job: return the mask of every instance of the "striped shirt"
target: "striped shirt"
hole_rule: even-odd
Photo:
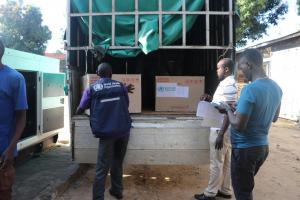
[[[222,81],[220,82],[214,94],[212,102],[218,104],[221,102],[236,102],[237,100],[237,88],[235,80],[233,75],[227,77]]]
[[[236,102],[237,100],[237,88],[235,80],[233,75],[227,77],[222,81],[220,82],[214,94],[212,102],[218,104],[220,104],[220,102]],[[218,128],[211,127],[211,131],[221,130]],[[229,135],[229,130],[228,133]]]

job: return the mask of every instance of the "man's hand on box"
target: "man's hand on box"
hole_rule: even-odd
[[[130,84],[126,86],[127,88],[128,93],[133,93],[133,92],[135,89],[133,84]]]
[[[210,102],[212,101],[212,96],[208,94],[203,94],[200,98],[201,101],[205,101]]]

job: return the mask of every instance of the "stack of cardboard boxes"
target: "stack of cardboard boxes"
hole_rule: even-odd
[[[155,111],[176,112],[188,113],[192,112],[196,112],[197,107],[200,97],[204,92],[204,88],[205,80],[203,76],[156,76],[156,84],[155,89],[156,93],[155,102]],[[129,94],[130,105],[129,109],[130,113],[142,113],[142,107],[141,94],[142,90],[141,85],[141,75],[139,74],[130,75],[126,74],[113,74],[112,79],[119,81],[127,85],[129,84],[133,84],[135,88],[134,92]],[[82,77],[82,84],[83,90],[100,78],[95,74],[88,74]]]
[[[124,74],[113,74],[112,79],[118,81],[119,81],[126,85],[132,84],[133,85],[135,89],[133,93],[129,93],[129,103],[130,101],[129,108],[129,112],[132,113],[141,113],[142,109],[141,98],[141,90],[142,92],[141,85],[141,75],[139,74],[130,75]],[[88,74],[82,77],[82,90],[86,89],[88,87],[92,84],[96,82],[99,78],[96,74]]]

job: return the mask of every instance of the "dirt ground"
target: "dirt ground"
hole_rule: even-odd
[[[281,120],[271,128],[270,137],[270,153],[267,160],[255,178],[256,182],[254,193],[254,199],[259,200],[300,200],[300,129],[296,125],[286,121]],[[200,166],[125,166],[124,185],[125,187],[124,194],[124,200],[192,200],[194,194],[204,190],[208,181],[208,165]],[[93,166],[59,198],[59,200],[90,200],[92,195],[92,185],[95,172]],[[115,199],[106,192],[106,199],[111,200]],[[109,187],[109,177],[106,185]]]

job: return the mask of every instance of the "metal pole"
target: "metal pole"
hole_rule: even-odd
[[[233,0],[229,0],[229,12],[230,10],[229,19],[229,45],[233,45],[233,30],[234,32],[233,27],[233,17],[234,13],[233,6]]]
[[[92,9],[92,4],[93,4],[92,0],[89,0],[89,28],[88,26],[89,34],[88,32],[89,45],[88,45],[90,49],[92,46],[92,29],[93,31],[92,27],[93,21],[92,17],[93,19],[92,12],[93,12]],[[88,60],[87,62],[88,56],[88,47],[85,51],[85,74],[87,74],[88,70]]]
[[[93,21],[92,17],[93,19],[92,12],[93,14],[92,7],[92,0],[89,0],[89,47],[93,46],[92,45],[92,29],[93,31],[92,27]]]
[[[72,0],[67,0],[67,6],[66,4],[67,12],[67,26],[66,33],[67,47],[70,47],[71,45],[70,38],[71,40],[70,29],[71,22],[70,11],[71,13],[70,2]],[[69,64],[69,52],[67,49],[66,63],[67,67]]]
[[[115,16],[116,18],[115,13],[115,0],[112,0],[112,41],[111,45],[114,46],[115,46]]]
[[[85,74],[87,74],[88,70],[88,61],[87,63],[88,55],[88,49],[85,49]]]
[[[162,0],[159,0],[159,45],[161,48],[162,44],[162,27],[163,29],[162,24]]]
[[[183,25],[182,34],[182,43],[184,47],[186,44],[186,0],[182,0],[182,13],[183,11],[182,18],[182,27]]]
[[[70,66],[70,52],[71,51],[67,50],[66,61],[66,70],[67,76],[68,82],[67,80],[68,86],[68,101],[69,105],[68,109],[69,117],[69,124],[70,126],[72,122],[73,108],[72,109],[73,102],[72,79],[72,72]],[[66,39],[67,47],[70,47],[71,45],[71,34],[70,30],[71,26],[71,15],[70,17],[71,11],[71,0],[67,0],[67,6],[66,4],[67,12],[67,20]],[[74,158],[74,141],[71,139],[71,145],[72,158]],[[71,135],[74,134],[73,129],[72,129],[68,131],[70,131],[71,138],[72,138],[73,135]],[[40,128],[42,128],[41,126]]]
[[[139,24],[139,20],[138,11],[139,9],[138,0],[135,0],[135,47],[139,46],[138,45],[138,40]]]
[[[232,56],[231,56],[233,61],[235,64],[235,68],[234,73],[235,79],[239,78],[237,76],[238,72],[236,62],[236,29],[235,12],[235,4],[234,0],[229,0],[232,6],[232,12],[233,16],[231,20],[232,20],[232,30],[231,28],[232,34]]]
[[[160,15],[158,14],[167,15],[181,15],[184,13],[181,11],[142,11],[138,11],[139,15]],[[186,11],[185,15],[204,15],[208,14],[213,15],[228,15],[231,13],[228,11]],[[136,14],[135,13],[134,11],[130,12],[120,12],[116,11],[113,13],[117,16],[124,16],[128,15],[132,16]],[[111,16],[112,14],[112,12],[102,12],[100,13],[93,13],[90,15],[95,16]],[[73,13],[72,12],[71,17],[88,17],[89,15],[89,13]]]
[[[208,12],[209,10],[209,0],[206,0],[205,6],[207,14],[206,12],[206,46],[209,46],[210,44],[210,29],[209,31],[210,27],[210,16]]]

